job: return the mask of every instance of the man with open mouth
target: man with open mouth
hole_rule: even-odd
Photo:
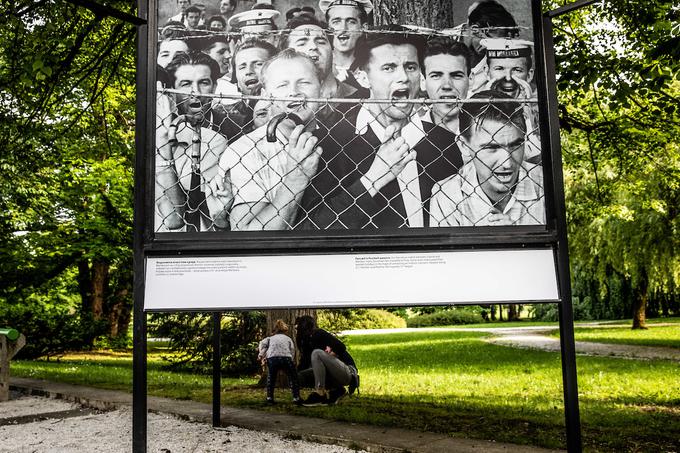
[[[529,99],[537,97],[535,91],[531,85],[534,73],[533,64],[533,42],[515,39],[486,39],[481,42],[487,49],[487,54],[488,80],[484,89],[498,91],[516,99]],[[541,163],[541,151],[538,127],[538,107],[536,103],[517,103],[516,108],[523,110],[525,118],[529,139],[524,159],[534,163]]]
[[[213,93],[220,71],[217,62],[203,52],[192,51],[177,54],[166,68],[172,87],[180,92],[174,95],[178,113],[170,124],[158,120],[156,144],[156,231],[211,231],[228,229],[228,212],[232,199],[231,193],[224,191],[224,184],[220,184],[220,192],[211,189],[209,184],[217,174],[217,163],[226,146],[228,139],[240,133],[240,129],[229,122],[221,110],[212,108],[212,98],[208,95]]]
[[[487,80],[486,55],[486,48],[482,43],[482,39],[493,38],[506,38],[510,39],[519,37],[519,29],[516,21],[513,16],[505,7],[495,0],[485,0],[473,4],[468,12],[467,22],[463,24],[461,40],[471,50],[471,75],[470,92],[474,93],[480,90]]]
[[[254,96],[259,95],[262,87],[260,79],[261,69],[266,61],[276,54],[277,50],[269,42],[251,39],[239,43],[234,52],[233,58],[234,76],[238,90],[241,94],[245,95]],[[244,129],[252,129],[253,111],[253,107],[254,101],[239,100],[226,108],[227,118],[236,125],[241,128],[243,133],[248,132]]]
[[[263,95],[274,97],[269,107],[269,122],[242,137],[228,147],[219,162],[220,174],[230,179],[235,199],[230,218],[232,230],[279,230],[292,229],[307,186],[316,173],[322,148],[318,146],[318,126],[315,114],[319,105],[307,100],[319,97],[321,85],[315,63],[306,55],[287,48],[267,61],[262,68],[261,76],[264,90]]]
[[[289,32],[281,36],[281,48],[291,48],[307,55],[314,61],[322,83],[320,97],[327,98],[363,98],[368,97],[368,89],[360,89],[338,80],[333,73],[333,48],[323,24],[319,22],[314,18],[307,15],[291,18],[287,25]],[[318,114],[325,119],[333,114],[334,110],[346,110],[350,104],[327,103]]]
[[[362,33],[369,26],[369,15],[373,9],[373,3],[369,0],[319,0],[319,8],[325,17],[329,27],[333,32],[333,50],[334,72],[338,79],[358,88],[362,88],[355,78],[352,72],[355,58],[355,50],[357,42]]]
[[[488,83],[485,88],[503,92],[513,98],[531,98],[533,91],[530,85],[534,73],[532,61],[532,43],[528,41],[508,39],[486,39],[481,41],[487,48]]]
[[[425,227],[429,221],[429,199],[434,182],[455,174],[462,165],[461,153],[455,143],[456,136],[446,129],[422,122],[417,112],[420,103],[414,101],[418,95],[420,82],[420,60],[424,47],[422,38],[399,26],[387,26],[360,39],[357,45],[357,64],[365,73],[370,85],[370,99],[348,110],[341,121],[329,131],[333,141],[341,145],[342,152],[331,156],[325,151],[321,159],[328,164],[319,171],[326,176],[314,177],[312,193],[320,194],[308,210],[308,219],[302,225],[306,228],[343,228],[347,229]]]
[[[517,225],[538,225],[545,224],[543,177],[541,165],[529,164],[524,157],[527,139],[526,124],[522,110],[507,102],[494,102],[495,99],[511,99],[508,95],[498,91],[485,91],[473,95],[471,99],[494,99],[490,102],[470,103],[463,107],[460,119],[461,135],[465,144],[474,158],[464,166],[459,173],[437,183],[433,189],[430,227]]]

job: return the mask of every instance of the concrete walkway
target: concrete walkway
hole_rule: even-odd
[[[443,434],[421,432],[394,428],[389,428],[334,421],[319,418],[282,414],[246,409],[221,407],[222,426],[235,426],[259,431],[275,433],[294,438],[361,449],[372,452],[402,453],[407,452],[448,453],[508,453],[512,452],[541,453],[557,452],[560,450],[551,450],[535,447],[459,438],[453,438]],[[11,378],[11,388],[29,394],[57,398],[78,403],[88,407],[103,410],[110,410],[131,406],[132,399],[130,393],[23,378]],[[154,397],[148,397],[148,411],[171,414],[206,423],[211,423],[211,406],[208,404]]]

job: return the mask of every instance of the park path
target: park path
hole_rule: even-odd
[[[372,334],[406,332],[440,331],[444,330],[457,331],[482,332],[492,334],[486,341],[493,344],[511,347],[556,352],[560,352],[560,345],[559,338],[551,337],[550,333],[559,329],[555,326],[547,325],[543,326],[527,326],[496,328],[475,327],[421,328],[383,329],[346,331],[341,333],[350,335],[355,334]],[[575,341],[576,354],[649,360],[654,359],[670,360],[680,362],[680,349],[673,348],[577,341]],[[605,327],[620,328],[620,324],[604,323],[579,323],[576,327],[584,327],[601,328]],[[654,324],[659,326],[667,324]]]

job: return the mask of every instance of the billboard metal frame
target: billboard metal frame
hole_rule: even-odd
[[[326,232],[322,235],[296,232],[241,233],[226,240],[224,233],[154,233],[154,188],[155,86],[157,31],[157,0],[138,0],[137,82],[136,155],[135,168],[133,363],[133,452],[145,453],[147,448],[147,312],[144,308],[145,280],[145,259],[149,257],[245,255],[249,254],[334,253],[458,250],[493,248],[550,248],[554,250],[560,299],[553,302],[558,304],[567,448],[569,452],[580,452],[582,448],[579,409],[565,207],[555,76],[556,72],[551,18],[591,4],[596,0],[581,0],[553,11],[542,13],[540,0],[531,0],[536,60],[536,80],[539,99],[541,143],[545,182],[546,226],[476,227],[456,229],[455,234],[449,229],[406,230],[371,233]],[[213,426],[220,426],[220,358],[219,337],[221,316],[218,310],[212,310],[214,358],[213,363]]]

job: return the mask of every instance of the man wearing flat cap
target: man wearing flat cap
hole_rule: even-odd
[[[334,69],[337,78],[359,88],[360,86],[352,74],[356,44],[361,34],[369,25],[369,15],[373,9],[372,1],[368,0],[321,0],[318,7],[325,16],[329,29],[334,32],[333,43],[333,51]]]
[[[315,177],[310,192],[319,194],[305,209],[309,220],[302,225],[306,228],[391,229],[406,227],[427,227],[429,222],[429,202],[432,188],[435,182],[455,174],[462,165],[461,153],[455,143],[456,136],[452,132],[420,120],[415,100],[419,94],[420,78],[420,62],[424,44],[420,37],[399,26],[388,26],[368,37],[362,36],[357,45],[357,64],[365,73],[370,86],[370,99],[348,110],[343,119],[330,131],[333,141],[341,145],[340,152],[330,156],[325,150],[321,157],[324,175]]]
[[[234,15],[228,20],[229,29],[233,31],[238,30],[241,34],[241,40],[244,41],[250,39],[257,39],[266,41],[275,46],[277,45],[277,36],[274,32],[278,29],[274,21],[281,14],[277,11],[272,9],[254,9],[249,11],[245,11]]]

